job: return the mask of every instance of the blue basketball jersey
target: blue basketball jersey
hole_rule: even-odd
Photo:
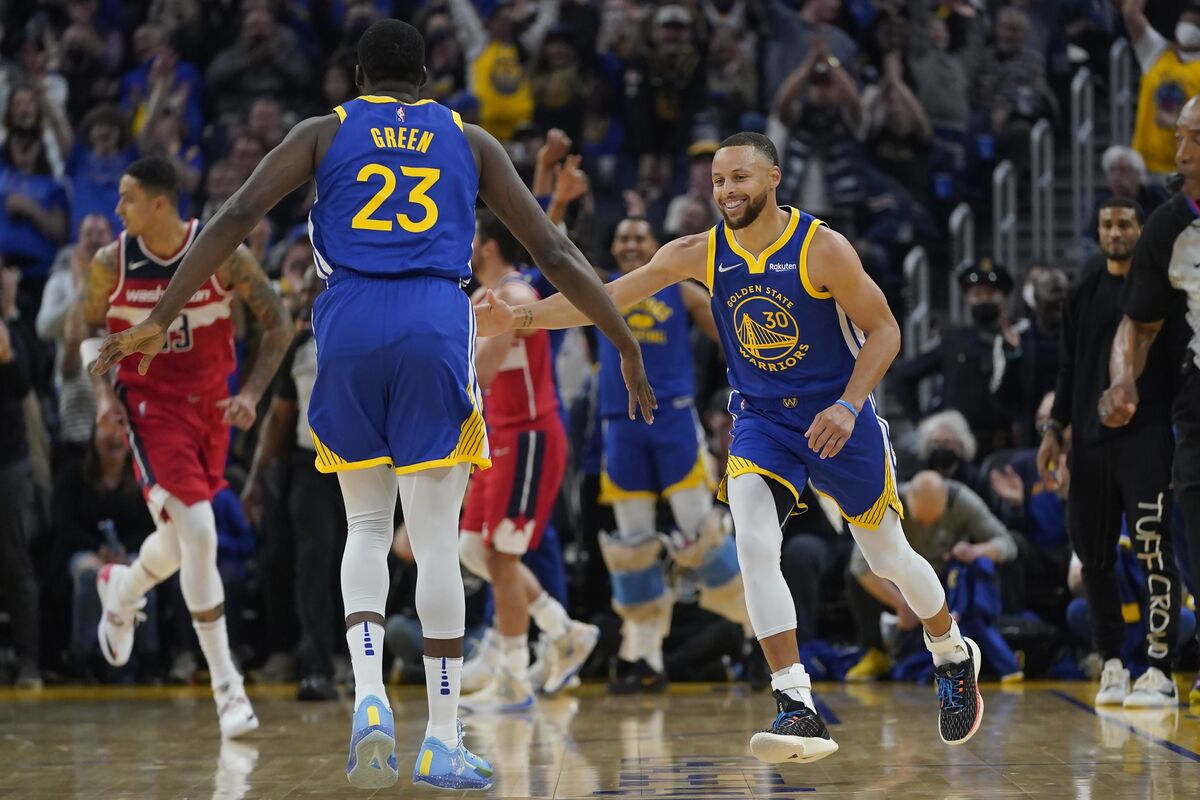
[[[640,344],[647,376],[660,404],[679,398],[690,397],[694,394],[694,377],[692,355],[689,339],[690,326],[680,287],[674,284],[639,302],[624,312],[624,317],[634,337]],[[621,372],[619,351],[601,334],[598,338],[600,368],[599,403],[600,415],[606,417],[627,415],[628,395]]]
[[[807,213],[785,207],[792,216],[780,238],[757,258],[740,246],[723,221],[709,232],[707,273],[712,306],[727,361],[729,385],[744,395],[753,398],[831,404],[842,394],[850,378],[857,354],[866,339],[827,292],[818,290],[809,280],[807,258],[810,243],[822,223]]]
[[[310,213],[309,226],[318,272],[325,280],[339,268],[376,276],[426,275],[467,281],[475,221],[474,212],[478,187],[478,169],[458,114],[428,99],[408,104],[384,96],[362,96],[334,109],[342,123],[316,171],[316,198]]]

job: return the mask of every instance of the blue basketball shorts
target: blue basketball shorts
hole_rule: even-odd
[[[608,417],[603,420],[603,447],[600,502],[607,504],[624,499],[668,497],[677,491],[702,486],[711,489],[714,485],[706,459],[704,435],[691,398],[687,397],[661,404],[651,426],[640,419],[630,420],[626,417]]]
[[[317,373],[309,408],[309,423],[317,453],[316,468],[325,473],[388,465],[401,474],[462,463],[490,467],[489,447],[482,412],[482,401],[474,371],[475,319],[469,299],[456,281],[428,276],[370,277],[347,270],[336,270],[313,306],[313,326],[317,352]]]
[[[735,392],[731,394],[729,409],[735,418],[726,475],[718,495],[725,501],[725,481],[742,474],[755,473],[777,481],[789,489],[797,501],[806,481],[810,481],[816,492],[835,500],[845,520],[868,529],[877,529],[889,507],[902,516],[903,508],[896,488],[894,455],[890,445],[887,422],[876,414],[873,398],[864,405],[849,439],[837,455],[823,460],[809,446],[805,434],[817,414],[830,405],[821,401],[788,409],[784,400],[751,400]]]

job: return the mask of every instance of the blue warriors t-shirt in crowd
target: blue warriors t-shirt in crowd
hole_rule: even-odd
[[[694,393],[694,368],[689,337],[690,326],[680,287],[674,284],[637,303],[622,313],[628,326],[641,347],[646,373],[660,406],[681,398],[691,398]],[[628,396],[620,366],[620,354],[608,339],[601,335],[598,339],[600,369],[599,410],[602,417],[627,416]]]
[[[43,234],[28,217],[11,215],[7,210],[7,198],[13,194],[23,194],[45,209],[60,209],[64,212],[68,211],[67,194],[62,184],[52,176],[19,172],[10,165],[0,162],[0,253],[10,266],[19,266],[26,277],[43,277],[48,273],[58,249],[58,244]]]

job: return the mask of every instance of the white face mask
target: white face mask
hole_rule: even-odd
[[[1193,23],[1184,21],[1180,21],[1177,25],[1175,31],[1175,37],[1176,41],[1183,49],[1190,50],[1200,50],[1200,27]]]

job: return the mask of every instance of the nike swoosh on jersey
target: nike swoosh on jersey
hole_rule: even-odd
[[[718,272],[724,273],[730,271],[739,267],[743,266],[743,262],[739,262],[729,266],[722,265],[724,264],[718,266]]]
[[[130,263],[128,266],[128,270],[134,270],[149,263],[148,259]]]

